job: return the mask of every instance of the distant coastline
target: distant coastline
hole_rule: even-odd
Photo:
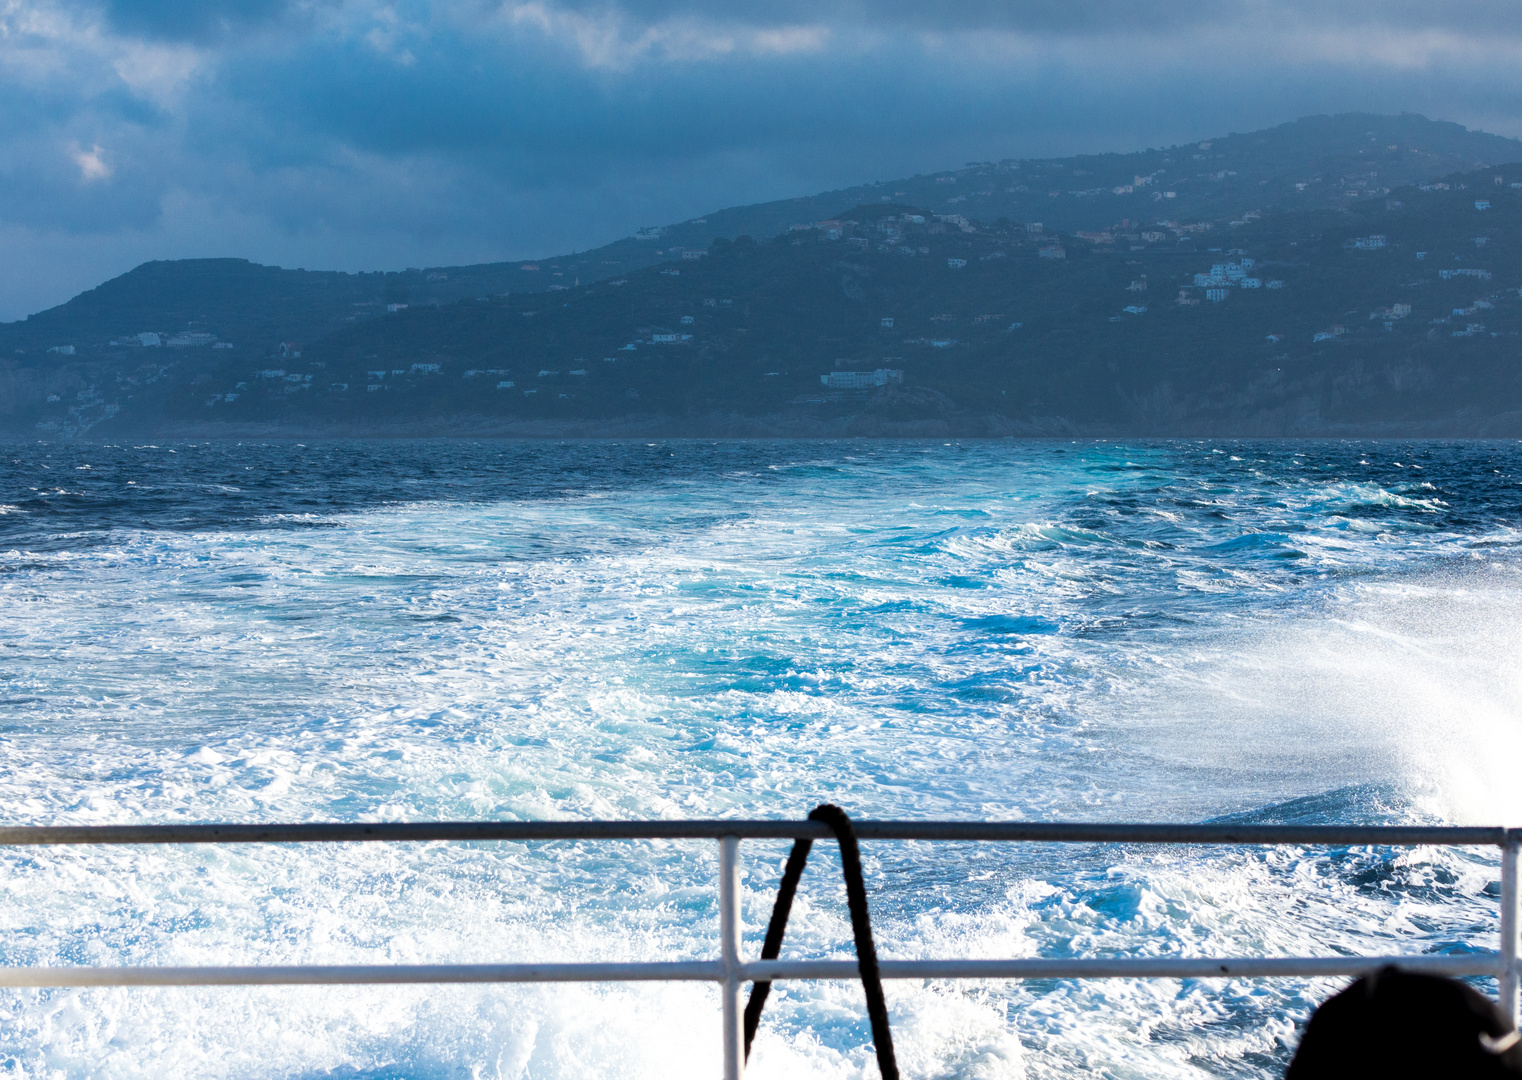
[[[293,437],[712,438],[1366,437],[1499,438],[1522,436],[1522,248],[1522,143],[1417,118],[1349,116],[1108,159],[986,163],[956,172],[957,186],[922,178],[877,201],[840,205],[767,236],[717,235],[692,243],[678,226],[619,242],[640,253],[583,275],[581,259],[369,274],[285,270],[233,258],[148,263],[48,311],[0,328],[0,431],[41,438]],[[771,221],[736,210],[732,222]],[[1496,153],[1519,162],[1483,166]]]
[[[126,430],[74,437],[43,436],[35,431],[0,430],[0,439],[15,440],[106,442],[129,436],[179,440],[375,440],[398,439],[513,440],[606,439],[704,439],[727,440],[768,439],[828,440],[841,439],[1132,439],[1139,440],[1212,439],[1246,440],[1277,439],[1522,440],[1522,410],[1489,417],[1294,426],[1266,418],[1260,423],[1243,426],[1181,427],[1173,430],[1127,429],[1109,425],[1076,423],[1060,417],[1017,420],[997,415],[911,421],[885,421],[874,417],[849,416],[826,421],[786,415],[751,417],[735,414],[716,414],[700,417],[631,416],[612,420],[497,420],[467,415],[441,421],[413,421],[382,425],[343,425],[272,423],[202,423],[164,426],[147,431]]]

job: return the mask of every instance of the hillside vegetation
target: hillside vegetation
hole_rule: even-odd
[[[116,431],[450,434],[1286,434],[1369,433],[1494,435],[1522,433],[1522,258],[1522,166],[1496,165],[1390,187],[1338,177],[1341,194],[1250,207],[1230,175],[1190,197],[1219,204],[1223,217],[1175,214],[1181,195],[1091,229],[1057,230],[1050,221],[974,216],[974,203],[875,201],[839,206],[768,238],[720,238],[611,279],[417,304],[399,275],[313,274],[230,261],[151,264],[30,321],[7,328],[3,419],[12,433],[101,436]],[[1352,153],[1337,122],[1301,156],[1339,162]],[[1379,143],[1368,156],[1377,181],[1407,163],[1399,148]],[[1258,136],[1231,136],[1233,161],[1248,162]],[[160,344],[123,344],[148,326],[161,328]],[[1387,121],[1453,134],[1451,127],[1404,117]],[[1284,178],[1304,172],[1296,161],[1279,160]],[[39,351],[68,343],[73,355]]]

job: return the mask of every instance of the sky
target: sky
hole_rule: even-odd
[[[0,0],[0,321],[43,309],[149,259],[228,255],[311,269],[395,269],[546,256],[599,245],[649,225],[683,220],[715,209],[998,159],[1143,148],[1262,128],[1314,113],[1408,111],[1522,137],[1522,7],[1511,0],[1189,0],[766,0],[11,0]]]

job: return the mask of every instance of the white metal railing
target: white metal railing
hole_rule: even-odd
[[[707,839],[719,842],[720,955],[717,960],[652,962],[210,967],[0,967],[0,987],[287,985],[651,981],[706,981],[719,983],[723,1006],[723,1060],[726,1080],[738,1080],[743,1067],[742,986],[757,981],[860,978],[856,961],[794,960],[746,961],[742,959],[741,890],[738,847],[742,839],[834,839],[829,827],[813,821],[712,820],[708,821],[467,822],[358,824],[0,827],[0,846],[35,845]],[[1522,829],[1450,827],[1090,824],[857,821],[858,840],[1159,844],[1385,846],[1497,846],[1501,851],[1500,943],[1497,951],[1460,954],[1353,957],[1183,957],[880,961],[883,979],[1229,978],[1358,976],[1388,965],[1431,974],[1496,977],[1502,1010],[1516,1024],[1519,992],[1519,851]]]

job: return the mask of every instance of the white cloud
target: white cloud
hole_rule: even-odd
[[[0,0],[0,82],[31,91],[71,92],[79,98],[126,89],[132,96],[166,109],[178,104],[188,83],[206,69],[213,56],[208,51],[188,45],[153,41],[113,33],[97,14],[88,9],[44,0]]]
[[[104,150],[97,144],[87,151],[75,145],[70,155],[80,170],[82,180],[88,183],[109,178],[113,170],[103,157]]]
[[[112,66],[119,78],[138,96],[152,101],[161,107],[170,108],[178,104],[189,82],[207,66],[208,58],[201,50],[185,45],[170,45],[129,40],[113,42]]]
[[[535,29],[549,39],[572,45],[587,68],[625,70],[640,61],[697,62],[747,55],[764,56],[818,52],[827,45],[831,33],[827,26],[799,24],[759,25],[715,21],[683,14],[644,23],[636,22],[614,7],[588,13],[531,0],[505,9],[512,26]]]

